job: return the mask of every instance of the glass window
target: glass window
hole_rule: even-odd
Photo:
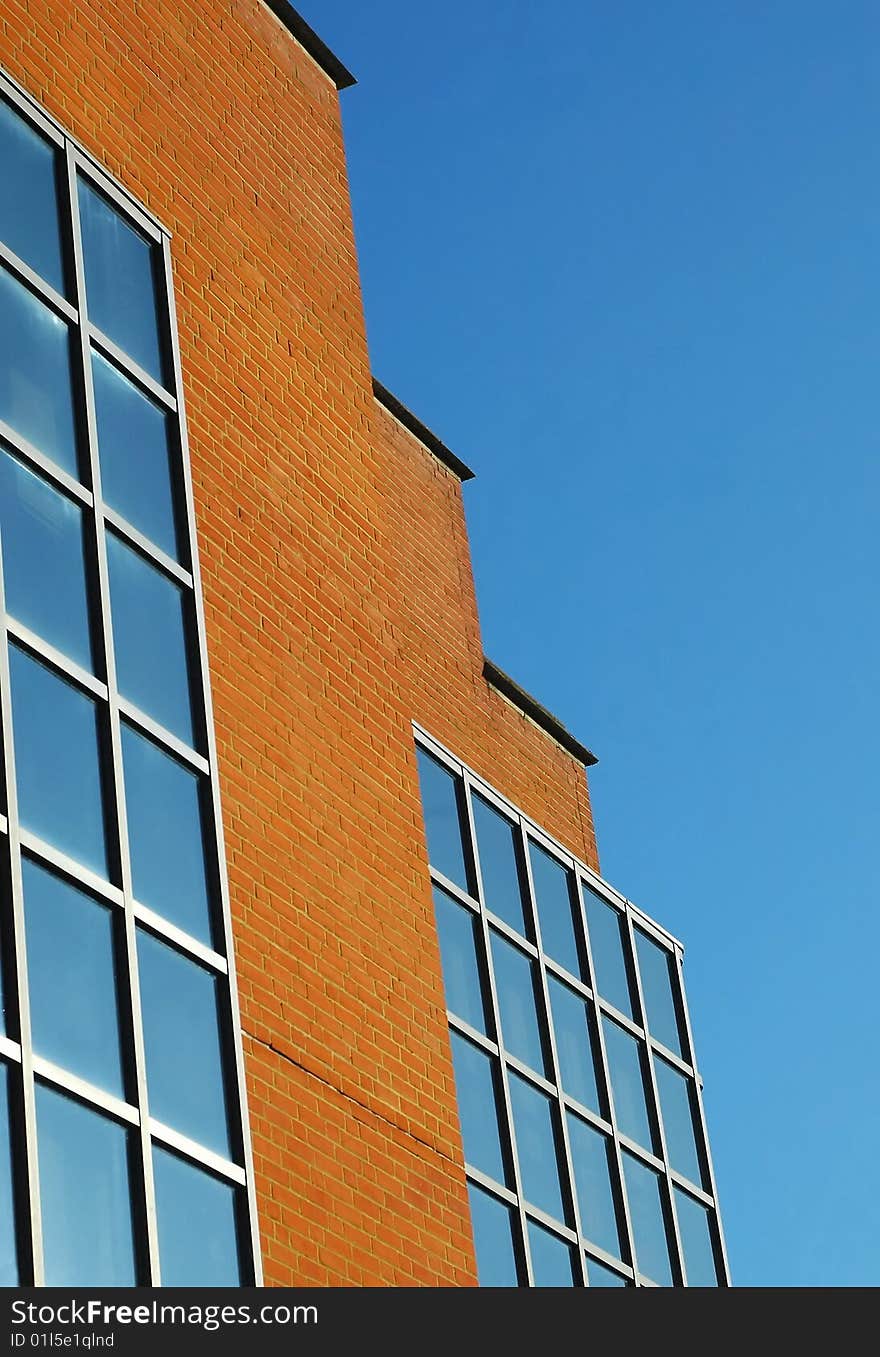
[[[153,1161],[162,1287],[237,1287],[243,1284],[237,1232],[236,1188],[162,1148],[154,1146]]]
[[[643,1043],[634,1038],[617,1024],[606,1019],[603,1023],[611,1086],[618,1131],[648,1149],[659,1152],[652,1118],[649,1113]]]
[[[571,1287],[580,1285],[575,1254],[571,1245],[534,1221],[528,1221],[529,1249],[534,1287]]]
[[[521,881],[518,866],[517,842],[518,834],[515,826],[476,793],[472,799],[474,823],[485,907],[501,918],[519,933],[526,935],[527,929],[523,907]]]
[[[199,775],[159,749],[157,745],[123,724],[122,735],[127,817],[134,893],[139,901],[201,941],[212,945],[211,916],[203,834]]]
[[[718,1287],[718,1270],[712,1238],[712,1227],[709,1209],[676,1187],[674,1193],[679,1229],[688,1287]]]
[[[457,1033],[451,1032],[451,1041],[459,1115],[461,1123],[465,1161],[502,1184],[508,1184],[508,1175],[499,1126],[498,1109],[497,1061]]]
[[[174,497],[173,457],[168,414],[145,395],[114,366],[94,351],[92,365],[103,498],[106,503],[169,555],[176,558],[178,550]]]
[[[0,198],[0,240],[58,291],[64,293],[64,273],[57,200],[57,153],[54,147],[4,100],[0,97],[0,181],[5,186]]]
[[[132,1188],[129,1169],[129,1133],[126,1128],[47,1086],[37,1085],[36,1104],[45,1276],[47,1286],[132,1286],[138,1283],[132,1222]]]
[[[17,434],[74,476],[78,475],[69,333],[67,324],[6,270],[0,267],[0,418],[13,428]]]
[[[543,1019],[538,1017],[543,1007],[537,964],[498,933],[491,929],[491,946],[503,1041],[506,1051],[543,1075],[548,1072],[543,1038]]]
[[[185,616],[186,600],[182,588],[112,533],[108,533],[107,541],[116,668],[120,693],[172,733],[190,745],[194,744],[194,735]]]
[[[84,180],[80,178],[78,190],[89,319],[157,381],[163,382],[164,367],[156,298],[157,248],[137,230]]]
[[[113,910],[27,859],[22,864],[26,926],[29,989],[34,1052],[118,1097],[125,1097],[119,1025]]]
[[[582,976],[577,927],[574,914],[574,900],[570,887],[571,882],[570,873],[548,853],[530,841],[529,850],[533,883],[544,952],[578,978]]]
[[[659,1285],[672,1285],[673,1280],[661,1182],[658,1173],[623,1150],[624,1177],[632,1225],[638,1270]]]
[[[626,1287],[630,1284],[627,1279],[612,1269],[587,1255],[587,1270],[589,1285],[593,1287]]]
[[[626,1016],[633,1018],[632,996],[629,970],[626,960],[627,943],[624,917],[621,912],[611,906],[585,886],[583,891],[597,992]]]
[[[15,1181],[11,1140],[9,1071],[6,1063],[0,1063],[0,1286],[13,1287],[19,1285],[19,1274],[15,1222]]]
[[[565,1092],[591,1110],[603,1115],[604,1109],[598,1091],[595,1060],[596,1047],[592,1006],[567,986],[548,974],[548,987],[562,1086]]]
[[[468,1187],[479,1282],[480,1287],[517,1287],[518,1281],[513,1231],[513,1213],[510,1207],[473,1183],[469,1183]]]
[[[478,918],[436,886],[433,893],[440,945],[447,1008],[479,1031],[489,1033],[488,1012],[480,958],[482,954],[482,934]]]
[[[684,1056],[681,1028],[675,997],[677,979],[672,955],[636,927],[634,931],[637,956],[648,1029],[653,1037],[679,1056]]]
[[[698,1185],[703,1186],[704,1182],[697,1145],[696,1128],[696,1109],[693,1081],[679,1072],[658,1056],[654,1062],[668,1161],[674,1170]]]
[[[460,798],[460,780],[437,761],[422,750],[417,748],[418,767],[430,865],[464,891],[470,891],[469,873],[466,867],[461,829]]]
[[[524,1198],[534,1206],[560,1221],[567,1221],[568,1213],[564,1204],[559,1165],[559,1145],[553,1106],[549,1097],[511,1070],[510,1075],[510,1093],[514,1130]]]
[[[567,1119],[570,1146],[582,1233],[598,1247],[613,1255],[621,1255],[621,1237],[612,1181],[616,1175],[612,1160],[612,1148],[610,1139],[570,1112]]]
[[[150,1112],[159,1121],[228,1158],[231,1154],[224,1080],[221,1027],[218,1000],[218,977],[150,934],[138,930],[138,959]]]
[[[104,877],[108,870],[99,753],[98,711],[93,700],[13,645],[10,652],[13,719],[19,811],[22,826]]]
[[[93,663],[89,624],[82,511],[78,506],[0,447],[0,540],[7,612],[82,666],[90,670]]]

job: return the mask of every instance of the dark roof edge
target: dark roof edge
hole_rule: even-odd
[[[348,88],[358,83],[354,76],[326,45],[287,0],[264,0],[267,5],[281,22],[306,51],[333,81],[338,91]]]
[[[442,462],[457,475],[462,482],[475,478],[475,472],[461,460],[396,397],[373,376],[372,381],[373,393],[377,400]]]
[[[484,656],[483,675],[486,680],[567,751],[587,768],[598,763],[597,757],[573,736],[558,719],[524,690],[508,675],[490,660]]]

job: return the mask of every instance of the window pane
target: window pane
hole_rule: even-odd
[[[135,898],[198,939],[212,946],[212,931],[202,823],[199,776],[159,749],[154,743],[123,724],[122,736],[128,830]]]
[[[82,510],[71,500],[56,490],[0,447],[0,540],[7,612],[86,669],[91,669],[93,662],[89,626]]]
[[[107,503],[173,558],[178,554],[173,485],[172,458],[168,415],[99,354],[93,351],[92,364],[103,499]]]
[[[610,1078],[618,1131],[648,1149],[659,1153],[659,1149],[648,1108],[646,1074],[644,1063],[644,1046],[615,1023],[605,1019],[603,1026]]]
[[[58,291],[64,293],[63,259],[59,227],[56,181],[56,149],[6,102],[0,98],[0,180],[4,187],[0,199],[0,240]]]
[[[518,1158],[521,1174],[523,1195],[528,1202],[561,1221],[567,1221],[560,1178],[558,1147],[553,1109],[549,1098],[518,1075],[510,1071],[510,1093]]]
[[[36,1099],[40,1184],[46,1284],[50,1286],[130,1286],[138,1283],[133,1235],[128,1130],[48,1087],[38,1085]]]
[[[648,1028],[652,1036],[676,1054],[684,1055],[681,1029],[675,1002],[673,986],[677,983],[672,955],[639,930],[635,928],[635,942]]]
[[[513,1236],[513,1214],[511,1208],[474,1184],[469,1182],[468,1187],[478,1273],[478,1279],[480,1287],[517,1287],[518,1281]]]
[[[470,1042],[452,1031],[451,1040],[458,1106],[466,1162],[501,1183],[508,1184],[508,1176],[499,1127],[497,1077],[497,1061]]]
[[[534,1287],[572,1287],[581,1284],[577,1276],[575,1255],[572,1246],[535,1222],[528,1221],[528,1234]]]
[[[464,907],[458,904],[446,893],[435,887],[433,893],[441,952],[447,1008],[475,1028],[485,1033],[489,1032],[488,1014],[481,967],[478,960],[482,953],[482,936],[478,918]]]
[[[575,924],[573,899],[570,887],[570,873],[552,857],[531,841],[529,847],[532,875],[543,949],[543,951],[578,978],[583,977]]]
[[[155,277],[158,272],[157,248],[113,209],[105,198],[80,179],[78,192],[85,266],[87,306],[90,320],[160,383],[164,375],[157,309]]]
[[[591,1110],[601,1114],[605,1111],[599,1096],[594,1058],[595,1047],[594,1020],[591,1006],[567,986],[548,974],[548,982],[557,1053],[563,1089]]]
[[[660,1058],[655,1058],[654,1064],[669,1163],[674,1170],[698,1185],[704,1185],[696,1139],[696,1112],[693,1081],[681,1074]]]
[[[517,834],[515,827],[476,793],[472,798],[474,822],[485,906],[524,936],[527,930],[524,912],[516,848]]]
[[[117,999],[117,986],[113,911],[27,859],[22,864],[25,908],[29,989],[34,1050],[39,1055],[118,1096],[125,1097]]]
[[[14,1175],[11,1140],[9,1071],[5,1063],[0,1065],[0,1286],[10,1287],[19,1285],[19,1274],[16,1241]]]
[[[543,1007],[537,964],[492,929],[491,946],[503,1041],[506,1051],[543,1075],[547,1073],[547,1064],[542,1036],[543,1022],[538,1016]]]
[[[597,1246],[614,1255],[621,1256],[621,1238],[612,1184],[614,1172],[610,1139],[570,1112],[567,1119],[570,1146],[582,1233]]]
[[[718,1271],[713,1247],[709,1209],[677,1188],[674,1191],[679,1230],[684,1258],[688,1287],[718,1287]]]
[[[626,1287],[631,1284],[618,1273],[588,1256],[587,1261],[587,1270],[590,1287]]]
[[[673,1281],[667,1232],[661,1193],[662,1189],[658,1174],[624,1150],[623,1155],[624,1176],[633,1230],[638,1270],[660,1285],[672,1285]]]
[[[625,1015],[632,1018],[633,1011],[629,973],[625,958],[626,937],[623,915],[586,887],[583,892],[597,992]]]
[[[22,826],[101,875],[107,876],[108,868],[99,759],[98,714],[94,701],[14,646],[9,648],[19,812]]]
[[[243,1284],[236,1226],[236,1188],[155,1145],[153,1157],[162,1287],[235,1287]]]
[[[459,779],[421,749],[417,749],[419,777],[430,865],[463,890],[470,891],[469,875],[466,867],[462,840],[459,796]]]
[[[186,603],[183,589],[110,532],[107,540],[114,642],[119,693],[191,746],[194,742],[193,720],[184,610]]]
[[[20,436],[73,475],[78,474],[68,325],[5,270],[0,267],[0,418],[12,427]]]
[[[138,930],[138,959],[150,1112],[159,1121],[224,1156],[231,1157],[225,1090],[217,978],[212,973],[151,935]]]

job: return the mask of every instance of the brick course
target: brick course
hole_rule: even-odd
[[[270,1285],[473,1285],[475,1268],[411,734],[415,718],[579,855],[596,863],[584,769],[487,685],[458,479],[377,404],[372,393],[337,94],[331,82],[259,0],[154,0],[149,5],[85,0],[6,0],[0,12],[0,64],[170,229],[197,517],[265,1272]]]

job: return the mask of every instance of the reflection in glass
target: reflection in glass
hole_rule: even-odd
[[[466,1162],[501,1183],[507,1184],[508,1176],[499,1127],[495,1061],[472,1043],[456,1033],[450,1032],[458,1106]]]
[[[22,826],[97,873],[106,877],[108,868],[99,759],[98,715],[94,701],[13,645],[9,648],[18,799]]]
[[[545,1046],[542,1038],[543,1022],[538,1015],[543,1008],[537,964],[494,930],[490,930],[492,953],[503,1041],[506,1051],[542,1075],[547,1073]]]
[[[567,1119],[570,1146],[582,1233],[598,1247],[613,1255],[621,1256],[621,1238],[612,1182],[613,1167],[611,1143],[607,1137],[570,1112]]]
[[[183,589],[112,533],[107,534],[107,544],[116,667],[120,694],[189,745],[194,743],[192,708],[184,610],[186,603]]]
[[[417,754],[419,777],[430,865],[464,891],[469,891],[470,885],[462,840],[459,795],[459,779],[419,747]]]
[[[573,1248],[564,1240],[533,1221],[528,1221],[529,1249],[534,1287],[572,1287],[580,1284],[576,1271],[576,1262]]]
[[[12,1153],[9,1096],[9,1069],[5,1063],[0,1063],[0,1286],[13,1287],[19,1285],[19,1275],[16,1240],[14,1174]]]
[[[488,1014],[485,994],[478,957],[482,955],[482,936],[478,918],[435,885],[433,894],[442,961],[444,984],[447,1008],[479,1031],[488,1033]]]
[[[139,930],[137,947],[150,1113],[159,1121],[226,1157],[231,1157],[224,1078],[217,977],[203,967],[146,932]]]
[[[79,179],[79,203],[89,319],[157,381],[163,381],[163,362],[158,320],[155,275],[158,270],[157,247],[144,237],[84,180]]]
[[[643,1050],[643,1044],[622,1029],[618,1024],[606,1019],[603,1023],[610,1078],[618,1131],[649,1150],[659,1151],[648,1107]]]
[[[103,499],[107,504],[170,556],[178,557],[169,415],[97,352],[92,353],[92,366]]]
[[[696,1111],[693,1081],[679,1072],[659,1057],[655,1057],[654,1064],[668,1160],[674,1170],[698,1185],[704,1185],[696,1139]]]
[[[0,240],[60,293],[64,292],[64,270],[59,224],[56,182],[56,151],[52,144],[16,113],[6,101],[0,98],[0,182],[5,186],[0,198]]]
[[[472,799],[475,832],[483,890],[483,902],[486,908],[501,918],[522,935],[527,935],[517,857],[517,831],[514,825],[496,810],[481,796],[475,793]]]
[[[242,1285],[236,1221],[236,1188],[158,1146],[154,1146],[153,1159],[161,1277],[163,1287],[236,1287]]]
[[[589,1256],[587,1256],[587,1270],[589,1285],[593,1287],[626,1287],[630,1284],[623,1276]]]
[[[594,1023],[592,1006],[562,982],[548,975],[548,983],[557,1054],[559,1062],[562,1086],[565,1092],[591,1110],[601,1114],[604,1110],[600,1101],[596,1077]]]
[[[118,1013],[113,910],[26,858],[22,865],[27,945],[28,979],[34,1052],[118,1097],[125,1096]]]
[[[628,1017],[633,1018],[633,1010],[628,967],[625,958],[626,934],[624,916],[585,886],[583,892],[597,993]]]
[[[578,978],[582,978],[582,973],[574,902],[570,886],[570,873],[552,856],[530,841],[529,850],[533,884],[544,952]]]
[[[677,1216],[688,1287],[718,1287],[718,1271],[713,1244],[709,1209],[676,1187],[674,1193]]]
[[[554,1113],[550,1098],[511,1070],[509,1082],[514,1132],[521,1175],[523,1195],[527,1201],[558,1220],[567,1222],[567,1212],[564,1206],[558,1159],[558,1142],[555,1130]]]
[[[7,612],[87,670],[92,668],[92,651],[89,628],[82,512],[78,506],[0,447],[0,540]]]
[[[660,1285],[672,1285],[673,1280],[661,1185],[659,1175],[628,1152],[623,1150],[624,1177],[633,1231],[637,1264],[639,1271]]]
[[[12,427],[18,435],[73,475],[78,475],[69,336],[67,324],[39,300],[4,268],[0,267],[0,419]]]
[[[518,1281],[513,1236],[513,1214],[511,1208],[474,1184],[468,1182],[468,1188],[477,1264],[479,1286],[484,1287],[517,1287]]]
[[[138,1282],[132,1223],[132,1193],[129,1169],[129,1133],[127,1129],[47,1086],[37,1085],[36,1110],[45,1274],[47,1286],[132,1286]]]
[[[138,900],[204,943],[212,945],[210,907],[204,848],[199,776],[123,723],[122,737],[128,829],[134,893]]]
[[[682,1035],[674,995],[677,983],[672,955],[636,927],[634,931],[638,963],[648,1028],[652,1036],[677,1055],[683,1056]]]

